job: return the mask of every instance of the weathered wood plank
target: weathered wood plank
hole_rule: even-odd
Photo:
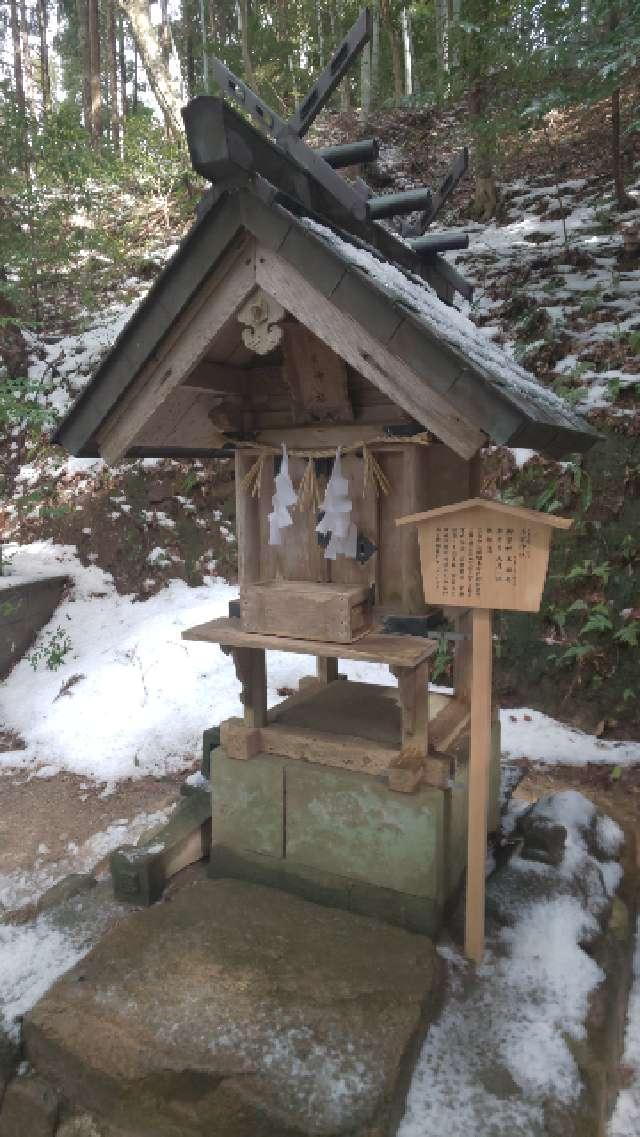
[[[239,618],[219,618],[186,630],[181,635],[186,640],[215,643],[232,647],[255,647],[315,655],[321,657],[332,657],[386,663],[390,666],[413,667],[431,657],[437,649],[436,642],[416,637],[387,635],[371,632],[352,644],[339,644],[309,640],[294,639],[287,637],[256,635],[242,631]]]
[[[405,411],[431,430],[463,457],[471,457],[487,437],[471,423],[462,419],[455,406],[431,388],[427,379],[423,379],[384,347],[371,335],[308,284],[303,275],[281,257],[263,246],[258,246],[256,257],[256,281],[267,291],[274,295],[284,307],[347,362],[403,407]]]
[[[129,390],[103,424],[98,434],[100,451],[108,461],[114,462],[124,454],[150,417],[204,356],[216,331],[230,318],[255,285],[255,267],[254,242],[247,240],[221,261],[220,265],[183,314],[175,322],[154,356],[142,370]]]
[[[315,423],[325,421],[333,423],[347,423],[353,421],[353,411],[348,392],[346,366],[343,360],[301,324],[289,321],[284,327],[284,373],[292,395],[294,421],[296,425],[308,422]]]

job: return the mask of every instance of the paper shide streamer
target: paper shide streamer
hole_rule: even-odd
[[[275,492],[272,498],[272,512],[268,515],[269,527],[269,545],[282,545],[282,530],[292,525],[293,521],[289,511],[292,506],[297,502],[297,497],[290,478],[286,445],[282,444],[282,459],[279,473],[275,476]]]
[[[325,559],[335,560],[339,554],[355,559],[357,551],[357,529],[351,518],[353,505],[349,495],[349,483],[342,473],[340,448],[338,447],[331,475],[327,485],[321,508],[323,515],[316,527],[316,532],[324,536],[330,535],[325,551]]]

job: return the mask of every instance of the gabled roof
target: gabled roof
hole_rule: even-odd
[[[590,448],[598,436],[564,401],[546,389],[458,312],[440,301],[428,286],[356,239],[298,213],[300,208],[263,182],[251,188],[244,186],[212,195],[195,223],[56,432],[56,440],[76,455],[99,453],[96,435],[145,367],[167,352],[168,337],[180,315],[208,284],[224,255],[249,235],[257,245],[255,283],[274,296],[293,315],[412,416],[466,458],[485,440],[538,449],[555,458]],[[318,297],[318,303],[300,298],[301,282]]]
[[[447,515],[451,515],[477,508],[486,509],[487,511],[513,517],[521,521],[528,520],[550,528],[569,529],[573,523],[572,519],[557,516],[485,498],[476,497],[470,499],[396,519],[396,526],[419,523]]]

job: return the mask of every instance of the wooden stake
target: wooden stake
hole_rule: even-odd
[[[485,875],[489,771],[491,744],[492,665],[492,610],[479,608],[472,611],[471,727],[468,796],[468,835],[465,934],[465,954],[478,964],[482,961],[484,949],[485,894]]]

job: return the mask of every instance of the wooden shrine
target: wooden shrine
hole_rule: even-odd
[[[322,150],[310,148],[302,136],[370,35],[364,12],[292,119],[284,121],[220,63],[215,65],[224,98],[198,97],[183,111],[193,166],[211,182],[192,228],[56,433],[58,442],[78,456],[235,459],[239,597],[228,615],[183,632],[193,651],[231,653],[241,686],[243,715],[220,724],[221,745],[212,755],[213,821],[211,873],[244,877],[432,933],[464,877],[471,666],[470,616],[465,607],[448,605],[443,575],[436,601],[425,602],[416,526],[396,526],[397,519],[471,500],[479,492],[477,455],[486,442],[534,447],[556,457],[588,449],[596,437],[583,421],[449,306],[458,292],[468,297],[472,289],[442,254],[467,243],[466,235],[424,232],[467,166],[463,153],[436,188],[375,196],[354,165],[376,158],[375,139]],[[307,655],[316,665],[297,691],[270,708],[267,692],[269,651]],[[429,690],[429,671],[443,631],[455,650],[454,691]],[[498,736],[495,728],[488,826],[497,824]],[[388,682],[371,682],[371,666],[388,669]],[[211,722],[216,722],[216,695],[211,690]],[[338,172],[351,163],[351,179]]]

